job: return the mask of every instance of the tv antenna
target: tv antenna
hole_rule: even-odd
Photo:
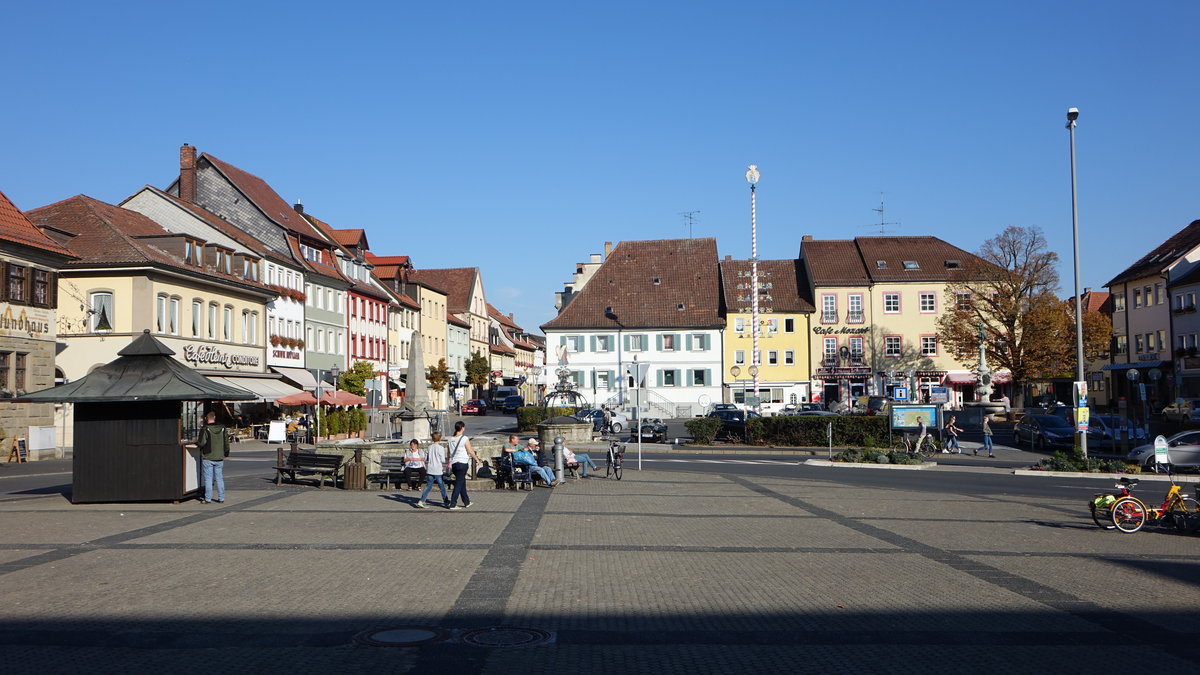
[[[678,214],[681,215],[685,223],[689,230],[689,239],[692,238],[692,229],[697,219],[697,215],[701,212],[698,210],[693,211],[681,212]]]
[[[898,221],[886,221],[885,218],[884,193],[880,192],[880,206],[872,210],[878,213],[881,221],[878,224],[880,236],[886,234],[886,226],[893,225],[898,225],[902,224]],[[874,228],[875,224],[868,227]]]

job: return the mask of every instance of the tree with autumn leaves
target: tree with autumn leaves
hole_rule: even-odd
[[[939,339],[949,353],[957,354],[961,364],[977,364],[980,325],[984,326],[986,351],[989,367],[1009,370],[1012,377],[1015,408],[1024,407],[1022,385],[1031,381],[1060,377],[1074,378],[1076,360],[1074,310],[1074,300],[1065,302],[1059,298],[1058,254],[1049,250],[1040,228],[1010,226],[1000,234],[984,243],[976,254],[979,259],[968,261],[959,281],[948,283],[947,294],[953,308],[937,319]],[[1098,312],[1085,312],[1083,324],[1085,361],[1108,353],[1112,331],[1109,319]]]

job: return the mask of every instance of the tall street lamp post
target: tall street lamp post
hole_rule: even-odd
[[[760,178],[760,173],[756,165],[749,165],[745,177],[750,186],[751,206],[751,261],[752,265],[751,274],[752,298],[752,334],[753,342],[752,346],[751,371],[753,378],[753,388],[756,401],[756,408],[759,395],[758,367],[760,362],[759,351],[759,297],[757,244],[756,233],[756,184]]]
[[[1076,176],[1075,134],[1076,121],[1079,116],[1079,110],[1073,107],[1068,109],[1066,127],[1069,132],[1073,242],[1076,348],[1077,364],[1076,383],[1086,382],[1083,349],[1083,335],[1082,304],[1080,292],[1080,266],[1077,197]],[[1077,417],[1077,429],[1082,456],[1085,460],[1088,455],[1086,426],[1080,431]],[[1077,410],[1087,404],[1086,400],[1077,401]]]

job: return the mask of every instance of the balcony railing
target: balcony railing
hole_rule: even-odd
[[[833,323],[837,323],[838,319],[837,311],[829,312],[831,311],[823,311],[821,315],[821,321],[826,324]]]
[[[847,311],[847,323],[855,324],[859,324],[864,323],[865,319],[864,314],[861,310],[859,311]]]

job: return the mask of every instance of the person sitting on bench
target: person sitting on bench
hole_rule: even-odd
[[[425,481],[426,477],[426,473],[424,453],[421,452],[419,441],[414,438],[409,441],[409,450],[404,454],[405,463],[403,479],[408,485],[410,490],[417,490]]]
[[[548,486],[553,487],[557,484],[552,469],[546,466],[540,466],[537,464],[526,464],[534,474],[540,477]],[[536,456],[540,455],[540,441],[536,438],[529,438],[527,442],[527,450]]]

